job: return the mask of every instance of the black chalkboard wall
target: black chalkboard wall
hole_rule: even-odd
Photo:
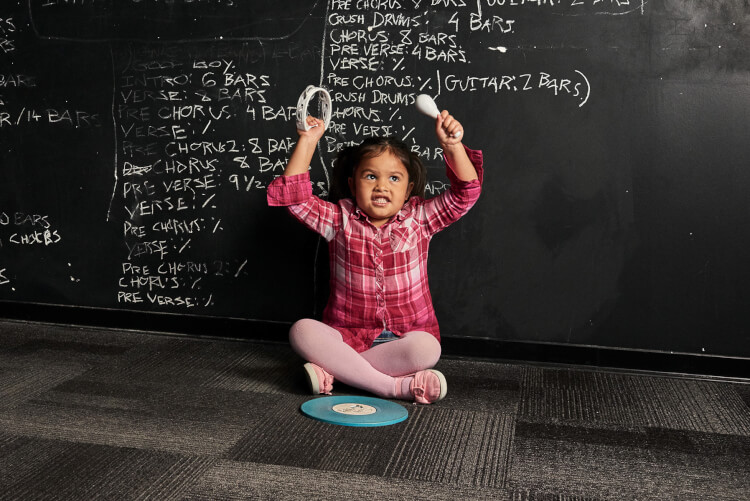
[[[115,0],[13,0],[0,4],[0,317],[28,304],[72,307],[83,324],[114,311],[187,322],[199,318],[255,320],[279,325],[319,314],[326,295],[326,246],[281,210],[265,206],[265,186],[282,171],[295,140],[294,111],[299,94],[309,84],[326,86],[334,100],[333,121],[311,170],[316,194],[326,195],[332,159],[339,148],[373,134],[401,136],[423,156],[430,173],[429,193],[444,191],[446,180],[430,122],[412,107],[416,94],[429,93],[466,124],[466,144],[485,151],[486,182],[482,199],[464,219],[434,239],[429,267],[436,307],[445,338],[520,341],[750,357],[750,168],[750,6],[740,1],[637,0]]]

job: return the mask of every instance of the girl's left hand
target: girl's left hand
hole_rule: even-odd
[[[464,131],[463,127],[460,122],[455,119],[447,110],[443,110],[436,120],[436,135],[438,140],[443,148],[460,144],[462,142]]]

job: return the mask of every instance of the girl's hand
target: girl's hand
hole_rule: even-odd
[[[311,128],[307,131],[299,129],[297,131],[300,137],[300,140],[308,140],[316,144],[323,136],[325,132],[325,122],[322,120],[312,116],[308,115],[306,119],[307,125]]]
[[[284,172],[284,176],[291,176],[301,174],[308,171],[319,141],[325,133],[325,122],[309,115],[306,120],[310,129],[306,131],[298,129],[299,138],[297,142]]]
[[[436,118],[436,135],[439,142],[444,150],[457,145],[461,144],[463,137],[464,131],[463,127],[447,110],[443,110],[440,115]]]

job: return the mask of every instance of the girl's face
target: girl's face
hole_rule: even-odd
[[[413,189],[414,183],[409,181],[407,169],[400,160],[388,150],[377,156],[364,158],[356,168],[352,177],[348,180],[350,189],[355,198],[356,205],[368,215],[372,224],[377,227],[381,226],[400,211]]]

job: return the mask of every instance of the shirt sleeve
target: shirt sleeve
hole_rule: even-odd
[[[313,196],[309,173],[308,172],[297,175],[291,176],[281,175],[274,179],[269,185],[267,189],[267,199],[269,206],[288,206],[304,202]]]
[[[285,206],[292,215],[309,228],[321,235],[328,241],[332,240],[337,230],[341,227],[342,213],[341,208],[337,205],[323,200],[312,194],[309,172],[291,176],[279,176],[270,183],[267,190],[267,199],[269,206]]]
[[[447,175],[450,182],[450,188],[441,194],[426,201],[424,205],[424,212],[425,223],[429,234],[437,233],[459,219],[470,210],[479,198],[483,181],[483,153],[478,150],[472,150],[465,146],[464,147],[477,173],[478,180],[462,181],[456,175],[450,162],[445,157]]]

